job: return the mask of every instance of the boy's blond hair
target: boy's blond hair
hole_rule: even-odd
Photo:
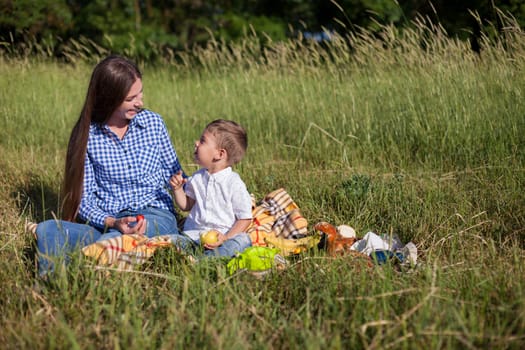
[[[246,130],[236,122],[230,120],[218,119],[211,122],[206,126],[205,131],[215,136],[217,142],[217,146],[221,149],[225,149],[228,156],[228,163],[231,165],[239,163],[244,156],[247,148],[247,143],[248,143]]]

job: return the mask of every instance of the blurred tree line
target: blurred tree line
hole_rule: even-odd
[[[511,14],[522,27],[525,23],[525,0],[465,0],[461,1],[439,0],[312,0],[145,0],[0,0],[0,48],[31,42],[47,48],[51,55],[59,56],[64,46],[84,38],[94,45],[119,53],[124,53],[147,59],[159,54],[159,48],[182,49],[204,44],[212,38],[220,39],[226,42],[238,40],[249,34],[255,34],[268,40],[277,41],[300,35],[317,39],[324,39],[319,33],[333,31],[341,33],[363,29],[371,31],[378,30],[382,25],[389,24],[399,27],[408,26],[418,16],[442,25],[449,34],[465,39],[474,37],[487,28],[498,30],[499,13]]]

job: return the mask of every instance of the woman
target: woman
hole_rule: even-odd
[[[166,234],[178,234],[177,223],[172,199],[166,187],[170,177],[182,170],[161,116],[143,108],[142,74],[134,63],[120,56],[109,56],[100,62],[93,71],[84,104],[79,118],[71,133],[66,157],[63,217],[63,221],[49,220],[41,223],[36,227],[37,245],[39,252],[39,271],[41,275],[52,269],[52,263],[45,257],[62,257],[67,258],[66,254],[77,248],[90,244],[98,240],[110,238],[123,234],[144,234],[149,237]],[[142,219],[137,221],[137,214]]]

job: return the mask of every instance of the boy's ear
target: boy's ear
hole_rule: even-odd
[[[226,150],[224,149],[219,149],[219,157],[220,159],[224,159],[226,160],[228,159],[228,155]]]
[[[219,156],[220,154],[221,159],[225,159],[228,160],[228,152],[223,148],[222,147],[219,151]]]

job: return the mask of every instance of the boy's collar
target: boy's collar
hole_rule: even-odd
[[[208,172],[207,168],[206,170],[206,174],[211,178],[213,178],[218,181],[219,181],[224,178],[231,174],[232,170],[231,166],[229,166],[219,171],[212,174]]]

